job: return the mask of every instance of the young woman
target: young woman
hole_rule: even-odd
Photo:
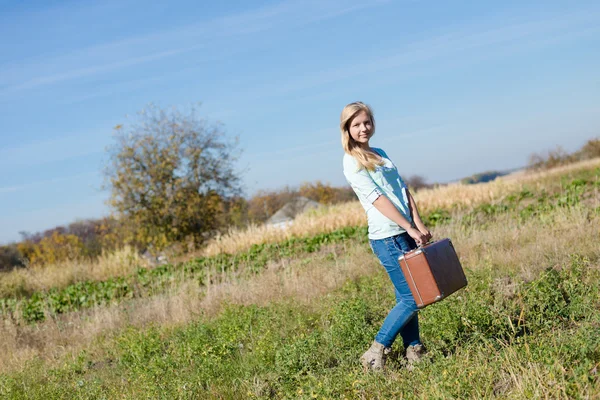
[[[368,236],[371,248],[387,272],[395,288],[396,304],[389,313],[370,348],[362,355],[361,360],[364,368],[376,370],[383,369],[391,346],[399,333],[401,335],[409,365],[419,360],[424,352],[420,339],[416,304],[398,262],[400,255],[430,240],[431,234],[422,222],[414,199],[400,176],[396,167],[382,149],[370,147],[369,142],[375,131],[375,122],[371,108],[362,102],[355,102],[347,105],[342,111],[340,125],[342,144],[345,152],[343,160],[344,175],[356,194],[366,212],[368,221]]]

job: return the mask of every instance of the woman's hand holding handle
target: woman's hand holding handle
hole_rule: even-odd
[[[428,239],[427,236],[422,233],[422,232],[415,228],[410,228],[407,232],[415,241],[418,246],[421,246],[427,243]]]
[[[426,239],[426,243],[430,241],[432,239],[432,235],[430,231],[426,228],[424,226],[423,228],[418,230],[424,235]]]

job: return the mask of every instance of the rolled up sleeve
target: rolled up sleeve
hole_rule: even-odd
[[[344,164],[344,174],[348,182],[358,197],[368,203],[371,204],[382,195],[382,191],[373,180],[369,174],[365,169],[357,170],[357,162],[345,161]]]

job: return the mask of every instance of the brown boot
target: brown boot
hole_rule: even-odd
[[[425,349],[422,344],[413,345],[409,346],[406,350],[406,359],[407,363],[406,366],[407,370],[411,371],[414,369],[414,365],[422,361],[425,354]]]
[[[387,348],[383,345],[375,341],[374,341],[369,349],[362,355],[360,359],[362,364],[365,371],[372,370],[378,371],[382,370],[385,366],[387,355],[390,351],[390,348]]]

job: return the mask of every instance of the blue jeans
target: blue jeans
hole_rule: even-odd
[[[370,244],[373,251],[387,272],[395,288],[396,304],[390,311],[385,319],[381,328],[375,338],[375,341],[389,348],[395,340],[398,334],[400,334],[405,348],[411,345],[420,344],[418,317],[418,309],[412,294],[401,269],[399,265],[398,259],[402,254],[411,250],[417,247],[416,242],[406,233],[402,233],[391,237],[375,240],[370,240]]]

